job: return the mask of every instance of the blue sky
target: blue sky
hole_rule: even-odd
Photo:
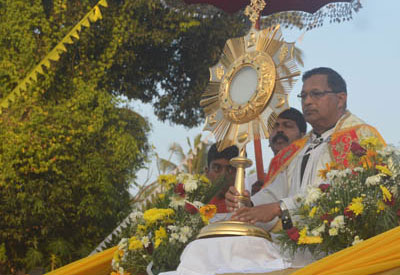
[[[299,67],[302,72],[317,67],[331,67],[340,73],[347,82],[348,92],[348,109],[369,124],[377,128],[387,142],[399,146],[400,138],[400,90],[399,86],[400,72],[400,0],[361,0],[363,8],[353,16],[353,20],[344,23],[336,24],[325,23],[323,27],[306,32],[301,42],[295,43],[304,52],[304,67]],[[202,132],[203,126],[191,129],[160,122],[154,115],[151,105],[145,105],[137,102],[133,104],[133,109],[148,118],[152,125],[152,130],[149,137],[150,142],[155,146],[158,153],[161,157],[168,157],[168,146],[174,142],[181,144],[185,150],[189,150],[185,138],[192,138],[201,132],[204,136],[209,136],[210,132]],[[289,96],[289,104],[301,111],[301,106],[296,96],[301,89],[302,84],[300,78]],[[289,42],[295,41],[304,32],[295,30],[283,30],[284,39]],[[267,141],[263,141],[264,168],[266,169],[272,154]],[[154,162],[149,165],[151,179],[155,179],[158,174]],[[138,182],[142,183],[147,177],[147,171],[143,170],[138,173]],[[254,159],[252,144],[248,144],[247,149],[250,159]]]

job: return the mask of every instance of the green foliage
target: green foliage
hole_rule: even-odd
[[[139,115],[126,107],[105,87],[98,86],[109,63],[101,63],[101,55],[109,44],[97,43],[89,28],[82,31],[80,40],[65,53],[60,60],[33,85],[0,115],[0,260],[2,267],[1,273],[10,273],[39,266],[49,270],[86,256],[129,212],[129,185],[135,182],[135,173],[143,165],[148,147],[147,141],[148,123]],[[1,0],[0,45],[1,56],[0,63],[0,96],[4,98],[12,89],[70,29],[94,3],[94,1],[16,1]],[[94,32],[101,31],[101,21],[92,26]]]

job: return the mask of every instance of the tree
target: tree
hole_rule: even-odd
[[[0,269],[0,273],[14,273],[18,270],[28,270],[36,266],[44,267],[48,270],[85,256],[129,213],[129,184],[135,180],[135,172],[142,167],[148,149],[147,136],[149,129],[148,123],[139,115],[127,108],[108,91],[97,86],[98,78],[88,76],[82,69],[91,65],[90,60],[82,59],[77,62],[75,56],[79,51],[87,50],[88,42],[75,48],[70,55],[66,55],[9,107],[0,115]],[[53,25],[51,16],[46,17],[42,4],[36,0],[26,7],[23,1],[0,1],[2,16],[9,22],[2,21],[0,46],[2,54],[0,64],[0,94],[4,97],[26,73],[56,43],[64,31],[62,27]]]
[[[212,17],[191,17],[167,8],[159,1],[151,0],[123,1],[109,1],[109,8],[102,9],[103,19],[83,30],[73,45],[66,45],[68,51],[42,75],[0,115],[0,260],[0,266],[6,265],[6,273],[38,266],[49,268],[59,266],[84,256],[114,228],[127,212],[129,203],[128,184],[135,180],[135,171],[143,165],[147,150],[147,122],[131,110],[122,107],[116,99],[118,95],[153,103],[159,118],[188,126],[195,126],[203,119],[198,100],[208,80],[208,67],[217,61],[226,39],[243,33],[245,23],[241,17],[220,14]],[[50,1],[0,0],[0,52],[0,100],[5,98],[25,75],[51,50],[97,1],[91,0],[68,0]]]

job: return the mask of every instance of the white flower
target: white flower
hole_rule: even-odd
[[[381,179],[381,177],[378,173],[378,175],[371,176],[367,178],[365,184],[368,186],[373,186],[379,184]]]
[[[118,249],[120,250],[124,250],[127,246],[129,242],[129,239],[127,238],[122,238],[119,243],[118,245]]]
[[[186,243],[188,241],[188,237],[184,234],[181,234],[179,237],[179,241],[182,243]]]
[[[337,228],[333,228],[329,229],[329,234],[330,236],[334,236],[338,235],[338,232]]]
[[[177,177],[177,181],[180,183],[184,183],[188,178],[192,179],[193,176],[191,174],[185,173],[180,173]]]
[[[317,187],[310,187],[309,186],[308,191],[305,201],[305,204],[308,205],[312,204],[313,203],[321,197],[322,191]]]
[[[190,227],[188,226],[183,226],[180,231],[181,233],[187,235],[185,236],[189,236],[190,235],[192,231]]]
[[[354,241],[352,243],[353,246],[363,241],[364,240],[360,239],[358,235],[354,237]]]
[[[329,181],[331,181],[336,177],[338,177],[339,173],[339,171],[337,170],[332,170],[328,172],[327,172],[326,176]]]
[[[392,188],[391,186],[390,191],[393,195],[393,196],[397,197],[398,195],[398,189],[396,185],[392,186]]]
[[[177,230],[177,226],[173,225],[168,225],[168,229],[172,231],[172,232],[176,232]]]
[[[343,178],[344,178],[351,174],[352,173],[351,169],[347,168],[338,172],[338,177]]]
[[[363,167],[355,167],[354,170],[356,172],[363,172],[364,171]]]
[[[345,224],[344,221],[344,216],[342,215],[338,215],[340,216],[335,217],[331,223],[331,228],[343,228]]]
[[[133,211],[129,216],[131,221],[134,222],[138,220],[143,217],[143,213],[139,211]]]
[[[150,241],[148,237],[146,236],[142,238],[141,241],[144,247],[147,248],[150,243]]]
[[[319,235],[325,231],[325,224],[323,223],[322,225],[312,230],[311,233],[314,236],[321,236]]]
[[[124,273],[124,268],[123,267],[119,267],[118,272],[119,274],[123,275]]]
[[[119,267],[119,262],[118,262],[113,259],[111,265],[112,265],[112,269],[115,270],[117,270]]]
[[[177,233],[173,233],[170,235],[170,239],[175,240],[179,240],[179,235]]]
[[[171,201],[169,205],[170,207],[176,209],[180,206],[184,206],[185,205],[185,201],[184,198],[183,198],[176,196],[172,196],[171,199]]]
[[[203,206],[205,205],[201,202],[199,201],[194,201],[193,204],[195,207],[199,209]]]
[[[190,193],[191,192],[197,189],[198,185],[197,187],[197,181],[194,179],[190,179],[185,182],[184,183],[184,189],[185,191]]]

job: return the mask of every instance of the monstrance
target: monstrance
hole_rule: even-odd
[[[252,162],[246,156],[246,144],[256,137],[268,138],[277,117],[283,111],[289,108],[288,101],[288,93],[295,82],[295,77],[300,74],[294,59],[294,43],[288,43],[283,40],[280,27],[276,26],[261,30],[257,30],[253,21],[253,26],[246,36],[230,39],[226,43],[220,61],[214,66],[210,68],[210,82],[202,96],[200,104],[204,109],[206,116],[206,125],[204,129],[213,133],[217,142],[219,152],[232,145],[239,146],[239,156],[231,160],[231,164],[237,167],[235,186],[241,195],[244,193],[244,169],[251,166]],[[261,235],[259,228],[246,223],[234,222],[222,222],[204,227],[198,236],[201,238],[222,235]],[[246,198],[240,195],[241,205],[246,205]],[[264,237],[269,238],[269,234],[265,231]],[[257,7],[249,7],[253,9],[257,13]],[[257,19],[258,15],[252,17]]]

